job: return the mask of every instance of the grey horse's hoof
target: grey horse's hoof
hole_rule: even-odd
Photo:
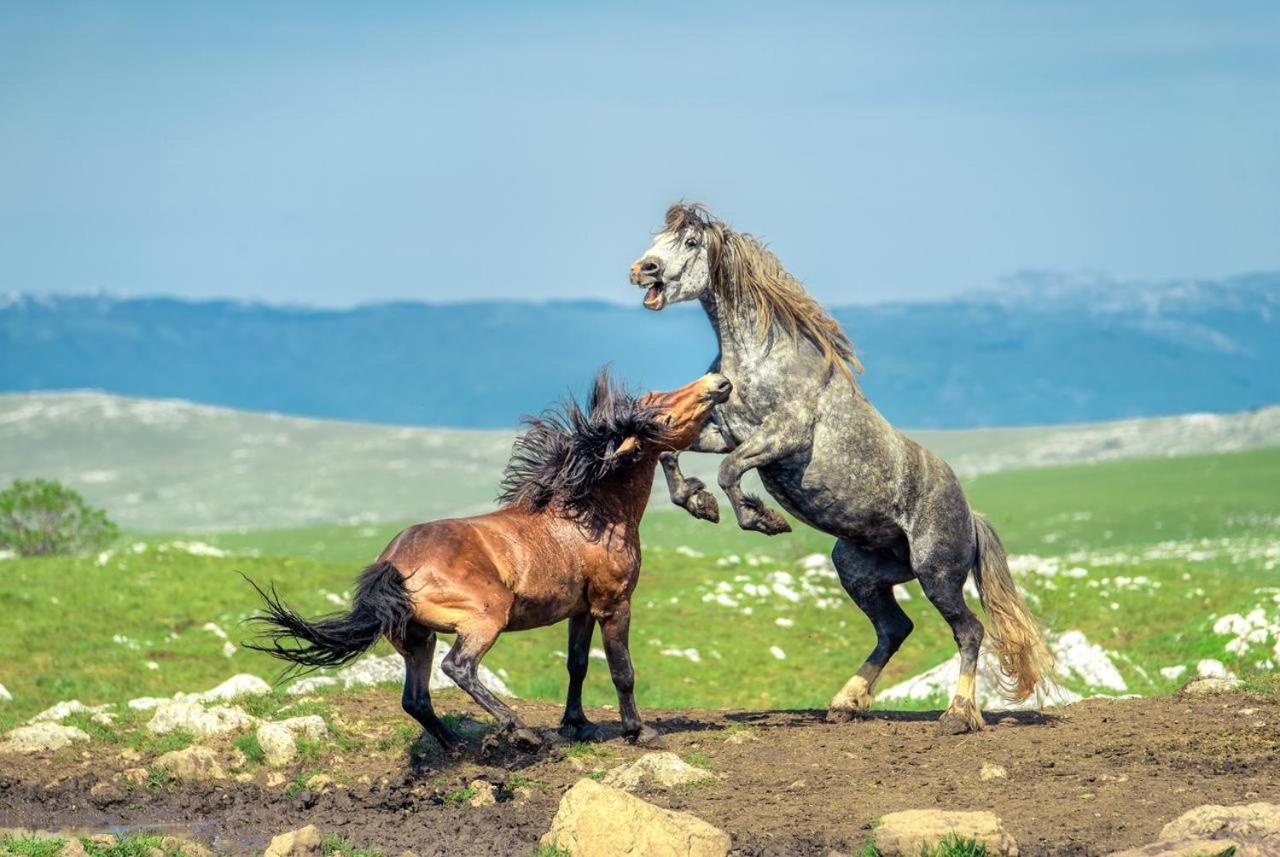
[[[762,507],[749,514],[744,520],[740,522],[742,529],[757,531],[769,536],[790,532],[791,527],[784,517],[776,511],[767,507]]]
[[[689,497],[686,503],[685,508],[693,517],[714,523],[718,523],[720,519],[718,500],[709,492],[705,490],[700,490]]]
[[[938,721],[937,730],[939,734],[950,736],[982,731],[982,724],[972,720],[959,713],[947,712]]]

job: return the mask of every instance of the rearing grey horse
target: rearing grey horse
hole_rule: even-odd
[[[983,728],[975,694],[975,672],[985,628],[964,601],[963,586],[972,568],[991,627],[990,632],[1011,699],[1025,699],[1052,671],[1052,659],[1010,575],[1004,550],[988,520],[973,512],[947,463],[891,426],[865,398],[853,374],[861,370],[849,341],[836,323],[761,243],[715,219],[701,205],[675,204],[648,251],[631,266],[631,282],[646,289],[644,305],[655,312],[676,301],[700,300],[716,333],[720,350],[712,369],[729,377],[735,387],[690,450],[726,454],[717,476],[741,527],[771,535],[790,530],[784,517],[741,489],[744,473],[755,468],[768,492],[793,516],[837,538],[832,557],[843,587],[876,627],[877,644],[864,663],[829,703],[828,720],[843,721],[870,707],[876,680],[914,626],[894,597],[893,586],[917,577],[925,594],[951,626],[963,661],[951,704],[940,720],[941,731],[954,734]],[[700,518],[718,522],[718,503],[699,480],[683,477],[674,452],[661,457],[673,502]]]

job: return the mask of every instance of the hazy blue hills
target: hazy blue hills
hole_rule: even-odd
[[[696,376],[714,355],[714,340],[701,311],[684,305],[655,315],[638,307],[592,302],[393,303],[329,310],[216,301],[21,296],[0,300],[0,392],[90,388],[134,396],[181,398],[205,403],[318,417],[405,424],[469,427],[511,427],[520,414],[540,409],[569,388],[581,389],[596,366],[611,361],[618,373],[645,387],[670,387]],[[948,301],[836,307],[834,313],[859,346],[865,365],[864,390],[893,422],[917,428],[1046,424],[1204,411],[1239,411],[1280,401],[1280,272],[1220,280],[1137,284],[1092,277],[1023,274],[999,290]]]

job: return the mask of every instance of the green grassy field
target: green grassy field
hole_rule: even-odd
[[[1271,623],[1280,625],[1280,448],[1239,453],[1125,461],[990,474],[967,481],[972,503],[991,517],[1023,572],[1019,578],[1038,614],[1054,631],[1078,630],[1108,651],[1133,693],[1165,693],[1186,680],[1163,677],[1158,669],[1212,656],[1245,675],[1261,674],[1280,642],[1266,632],[1241,652],[1226,651],[1232,636],[1212,632],[1215,617],[1260,609]],[[236,644],[248,631],[238,623],[257,607],[240,574],[276,583],[289,602],[309,613],[331,611],[356,574],[398,529],[398,525],[356,525],[211,534],[198,539],[231,555],[209,556],[166,535],[134,534],[104,556],[0,561],[0,681],[15,698],[0,705],[0,727],[7,727],[58,701],[76,698],[88,704],[206,689],[238,671],[274,676],[277,662],[239,647],[228,655],[214,624]],[[657,503],[645,523],[644,575],[638,591],[632,634],[640,703],[651,707],[822,707],[873,644],[870,626],[819,562],[804,558],[829,553],[832,539],[804,528],[772,539],[739,530],[729,522],[714,527]],[[521,696],[557,700],[564,693],[564,626],[505,636],[485,660]],[[883,688],[933,666],[955,653],[948,629],[912,583],[905,606],[918,628],[888,670]],[[614,696],[603,661],[595,660],[585,693],[589,704],[612,703]],[[1087,684],[1070,678],[1066,684],[1084,692]]]

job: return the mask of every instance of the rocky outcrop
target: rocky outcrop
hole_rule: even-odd
[[[1148,845],[1113,853],[1112,857],[1192,857],[1196,855],[1219,855],[1234,847],[1234,857],[1269,857],[1280,854],[1280,805],[1265,803],[1232,806],[1204,805],[1187,812],[1163,827],[1159,840]]]
[[[89,734],[75,727],[67,726],[54,722],[46,721],[15,728],[7,733],[4,741],[0,743],[0,753],[19,753],[26,754],[59,750],[78,742],[86,742],[90,740]]]
[[[931,848],[950,838],[973,840],[985,846],[989,853],[1014,857],[1019,853],[1016,841],[1005,829],[1001,820],[991,812],[968,812],[937,810],[909,810],[885,815],[874,832],[874,844],[884,857],[916,857],[926,848]]]
[[[281,834],[273,838],[264,853],[264,857],[322,857],[323,853],[322,837],[315,825],[308,825],[300,829]]]
[[[654,857],[726,857],[732,844],[729,835],[691,814],[664,809],[646,802],[622,790],[584,778],[566,792],[562,799],[550,830],[542,839],[543,847],[564,849],[576,857],[602,857],[621,854],[650,855]]]
[[[226,774],[213,750],[200,746],[194,746],[182,750],[165,753],[156,759],[155,767],[179,780],[188,781],[217,780],[225,779]]]
[[[147,725],[147,729],[154,734],[165,734],[181,730],[186,731],[200,738],[223,734],[245,728],[253,724],[256,720],[238,707],[205,707],[196,702],[167,700],[157,706],[154,715]]]
[[[604,784],[628,790],[643,786],[647,787],[668,789],[678,786],[704,782],[714,778],[714,774],[707,770],[687,763],[674,753],[664,751],[647,753],[634,761],[609,771],[602,780]]]
[[[297,739],[300,735],[316,741],[329,736],[329,731],[325,722],[319,715],[308,715],[280,721],[263,723],[258,726],[256,734],[259,743],[264,752],[266,763],[272,767],[282,767],[291,763],[298,756]]]

